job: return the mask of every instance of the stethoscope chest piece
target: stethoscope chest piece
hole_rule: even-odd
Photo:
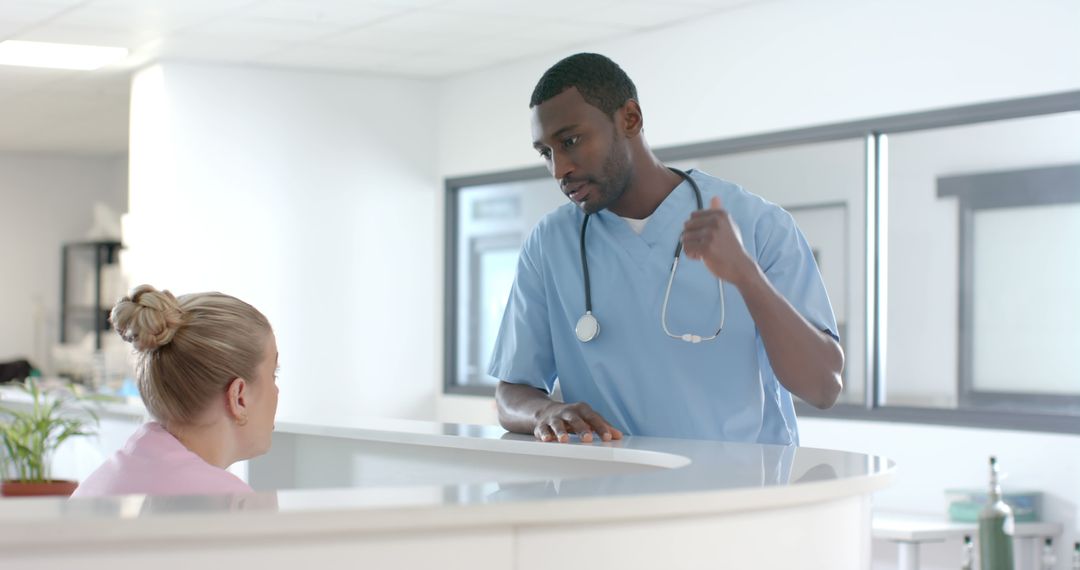
[[[579,320],[575,328],[575,333],[580,342],[588,342],[596,338],[599,333],[599,324],[597,319],[592,315],[591,311],[587,311]]]

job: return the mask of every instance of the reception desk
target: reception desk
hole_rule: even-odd
[[[889,484],[895,466],[882,457],[821,449],[636,437],[609,443],[547,444],[490,427],[421,422],[377,420],[337,427],[278,424],[271,453],[249,462],[243,472],[258,493],[244,496],[126,497],[75,500],[45,499],[0,499],[0,568],[173,569],[242,567],[261,568],[438,568],[535,570],[566,567],[601,568],[865,569],[870,563],[870,495]]]

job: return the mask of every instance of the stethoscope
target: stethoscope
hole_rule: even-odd
[[[600,329],[599,322],[592,313],[591,290],[585,243],[586,229],[591,214],[586,213],[582,224],[580,234],[580,254],[584,278],[585,300],[585,313],[579,320],[575,328],[575,333],[580,342],[589,342],[598,336]],[[674,251],[674,258],[663,301],[661,316],[661,321],[664,332],[670,337],[692,343],[698,343],[715,339],[723,329],[726,316],[726,310],[722,280],[718,279],[721,307],[720,326],[713,335],[706,337],[688,333],[679,335],[671,333],[666,322],[666,316],[670,293],[679,262],[682,249],[682,241],[680,238]],[[669,167],[671,171],[679,175],[690,184],[694,192],[698,211],[703,209],[703,202],[701,193],[697,183],[686,173],[680,170]]]

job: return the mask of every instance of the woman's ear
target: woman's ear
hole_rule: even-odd
[[[249,389],[245,380],[241,378],[234,378],[228,386],[226,393],[226,409],[230,417],[240,426],[246,425],[248,420],[249,406],[250,402],[248,400],[250,396]]]

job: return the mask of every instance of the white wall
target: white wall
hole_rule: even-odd
[[[125,221],[125,239],[132,245],[123,262],[133,284],[147,282],[179,293],[218,289],[251,302],[268,316],[276,330],[281,359],[280,419],[317,422],[345,416],[366,415],[418,418],[434,415],[433,382],[439,361],[436,293],[442,280],[437,261],[438,180],[435,174],[434,99],[430,82],[259,69],[166,63],[139,72],[132,91],[131,214]]]
[[[857,0],[760,2],[712,17],[623,40],[584,45],[575,51],[599,51],[617,60],[637,83],[651,145],[660,147],[872,117],[1080,89],[1080,4],[1072,0],[1036,0],[1029,2],[967,0],[894,2]],[[982,484],[985,456],[997,452],[1012,474],[1006,486],[1042,488],[1052,494],[1054,515],[1075,531],[1080,493],[1078,465],[1058,458],[1077,455],[1080,439],[1076,436],[818,420],[802,421],[804,445],[873,451],[894,457],[903,471],[896,488],[881,496],[882,507],[942,511],[941,490],[955,484]],[[445,177],[498,171],[540,164],[530,146],[528,99],[539,75],[567,51],[455,77],[444,82],[440,97],[439,169]],[[442,396],[438,414],[446,421],[494,421],[491,400]]]
[[[540,164],[530,142],[528,101],[538,77],[558,59],[576,51],[599,51],[619,62],[637,84],[651,144],[658,147],[906,112],[1071,90],[1080,87],[1080,35],[1076,34],[1080,5],[1073,0],[946,0],[812,0],[783,0],[756,3],[689,23],[614,41],[583,45],[577,49],[453,77],[442,85],[439,149],[440,172],[445,175],[473,174]]]
[[[0,298],[0,362],[24,357],[46,372],[51,372],[50,346],[58,342],[61,250],[63,242],[85,241],[92,224],[92,211],[95,203],[103,203],[119,214],[127,209],[127,156],[84,156],[35,153],[2,153],[0,157]]]

